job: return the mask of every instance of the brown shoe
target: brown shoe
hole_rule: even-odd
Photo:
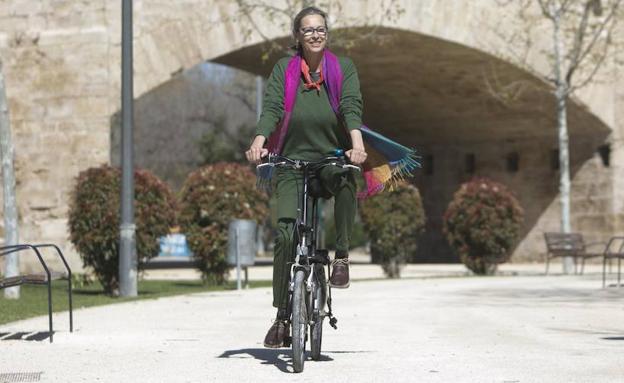
[[[264,343],[264,347],[271,348],[279,348],[284,346],[284,340],[286,337],[288,332],[288,328],[287,324],[285,320],[276,319],[268,331],[265,338]]]
[[[332,261],[332,270],[329,285],[334,288],[348,288],[350,283],[349,280],[349,258],[338,258]]]

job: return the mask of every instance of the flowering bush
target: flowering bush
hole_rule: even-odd
[[[420,195],[417,188],[408,184],[402,184],[392,191],[383,193],[369,198],[361,202],[360,213],[365,230],[371,242],[371,254],[374,261],[380,262],[386,275],[391,278],[396,278],[400,276],[400,267],[406,263],[408,258],[416,252],[418,239],[425,226],[425,216]]]
[[[70,239],[82,258],[85,267],[91,267],[107,294],[118,295],[119,243],[121,171],[117,168],[105,165],[88,169],[79,174],[74,188],[71,193],[69,211],[69,224]],[[176,201],[169,187],[155,176],[145,170],[136,170],[134,174],[135,188],[136,251],[139,264],[157,255],[159,251],[158,238],[168,233],[170,227],[175,225]]]
[[[511,255],[511,250],[517,240],[523,219],[523,212],[516,198],[503,185],[485,178],[476,178],[462,185],[455,194],[444,215],[444,232],[450,245],[459,255],[463,263],[471,270],[477,274],[491,274],[495,271],[498,264],[506,262]]]
[[[180,223],[182,230],[186,235],[189,246],[194,255],[200,262],[200,267],[204,280],[216,283],[224,283],[228,267],[226,263],[228,231],[229,222],[234,219],[250,219],[258,221],[264,220],[268,213],[268,198],[266,194],[258,190],[255,185],[255,176],[248,166],[234,163],[222,163],[202,167],[189,175],[182,188],[181,197]]]

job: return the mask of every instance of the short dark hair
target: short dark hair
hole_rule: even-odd
[[[325,27],[328,28],[327,17],[327,13],[316,7],[312,6],[303,9],[296,15],[293,21],[292,32],[295,39],[299,31],[301,26],[301,22],[304,17],[311,15],[319,15],[323,18],[325,23]],[[300,48],[297,43],[292,48],[299,51]]]

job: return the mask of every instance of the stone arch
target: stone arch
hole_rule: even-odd
[[[120,5],[106,0],[83,2],[62,0],[52,3],[43,2],[36,7],[23,7],[17,2],[8,2],[0,11],[5,28],[0,33],[0,51],[3,61],[15,138],[18,187],[23,222],[21,236],[27,241],[49,241],[63,244],[64,250],[71,251],[66,232],[66,211],[73,180],[81,170],[110,160],[110,119],[120,108]],[[484,98],[475,85],[474,73],[451,66],[458,57],[466,63],[492,62],[505,48],[494,29],[500,24],[509,32],[523,27],[513,17],[513,10],[500,8],[495,0],[444,2],[401,0],[396,3],[405,10],[401,17],[383,23],[386,32],[397,32],[400,40],[417,48],[425,48],[439,59],[424,63],[421,73],[393,58],[390,44],[386,55],[376,55],[372,61],[356,48],[351,53],[360,71],[367,99],[366,118],[371,126],[384,129],[395,138],[409,142],[413,134],[389,119],[388,101],[374,96],[384,94],[374,87],[381,84],[378,68],[391,65],[419,80],[422,88],[406,87],[407,82],[395,77],[387,81],[402,98],[393,104],[407,110],[411,105],[404,100],[425,100],[431,105],[441,105],[451,97],[453,108],[433,107],[421,108],[425,113],[412,113],[406,126],[419,126],[423,132],[420,149],[434,157],[434,181],[417,181],[429,185],[449,184],[465,177],[463,164],[466,154],[474,153],[475,172],[490,167],[489,172],[513,183],[532,182],[535,188],[523,194],[535,211],[536,222],[518,250],[527,254],[537,252],[530,244],[535,242],[542,253],[540,231],[546,228],[557,231],[556,174],[544,168],[532,176],[522,176],[523,169],[550,162],[550,156],[542,154],[553,150],[552,142],[545,139],[554,126],[548,97],[531,105],[542,104],[544,109],[534,121],[523,119],[530,107],[505,108]],[[140,97],[187,69],[205,60],[236,61],[240,55],[252,55],[263,38],[256,34],[246,37],[238,24],[229,17],[235,12],[236,2],[217,0],[182,0],[177,2],[135,1],[135,96]],[[571,112],[573,144],[579,147],[573,154],[578,168],[573,183],[575,229],[589,233],[592,240],[616,231],[621,225],[624,209],[618,173],[622,166],[621,113],[616,105],[624,99],[621,73],[616,67],[608,82],[583,90],[577,97],[587,105],[578,104]],[[353,29],[363,27],[363,20],[374,20],[378,18],[380,2],[376,0],[341,0],[343,19],[331,19],[336,27]],[[496,146],[499,150],[484,157],[492,131],[499,133],[494,122],[457,125],[460,116],[471,116],[470,121],[478,121],[484,110],[504,115],[514,123],[504,129],[505,136]],[[611,167],[606,169],[592,153],[596,142],[608,135],[611,143]],[[267,39],[289,38],[284,28],[254,15],[266,28],[262,30]],[[501,165],[507,152],[519,152],[519,172],[509,175]],[[485,140],[473,142],[471,148],[455,140],[460,126],[462,131],[469,128]],[[537,157],[522,154],[539,146],[526,138],[525,131],[544,134]],[[531,62],[537,70],[543,70],[543,56],[533,51]],[[508,64],[500,62],[504,74],[526,76]],[[426,192],[443,200],[450,193],[433,188]],[[531,201],[545,194],[550,200]],[[72,265],[79,267],[79,260],[74,256]],[[400,48],[394,47],[394,53],[404,55]],[[438,140],[443,135],[454,142]],[[269,73],[267,64],[262,73]]]
[[[417,173],[415,181],[423,196],[429,222],[417,259],[424,261],[454,260],[441,233],[441,216],[459,183],[475,175],[488,176],[507,184],[515,191],[526,211],[526,220],[523,237],[532,232],[546,210],[554,204],[558,193],[558,178],[551,164],[552,151],[557,147],[554,97],[539,79],[485,52],[446,40],[405,30],[382,28],[376,33],[388,36],[381,45],[360,45],[346,52],[357,64],[365,104],[364,123],[405,144],[416,147],[425,157],[432,156],[436,162],[434,174]],[[569,114],[573,175],[592,157],[611,131],[608,127],[581,104],[571,103]],[[265,75],[269,72],[277,57],[273,57],[263,64],[253,59],[261,55],[262,45],[258,44],[218,57],[215,61]],[[512,104],[501,103],[486,89],[484,76],[494,67],[501,81],[523,80],[531,86]],[[519,172],[511,172],[506,169],[506,159],[511,153],[515,156]],[[464,157],[476,153],[474,172],[465,171]],[[531,250],[520,248],[518,257],[528,256]]]
[[[418,173],[415,180],[423,195],[429,220],[428,233],[422,241],[418,259],[422,261],[455,261],[441,235],[441,216],[458,184],[474,175],[490,176],[507,184],[516,192],[527,213],[523,236],[527,237],[557,197],[557,179],[555,170],[551,168],[552,150],[557,147],[554,114],[554,100],[546,85],[532,75],[481,50],[443,39],[404,29],[383,27],[376,30],[377,42],[359,44],[347,51],[336,51],[352,58],[358,67],[365,103],[364,122],[373,128],[419,150],[426,160],[435,159],[434,174]],[[611,129],[581,104],[572,103],[570,109],[570,127],[573,174],[593,157],[597,147],[604,142]],[[271,56],[266,60],[261,60],[266,46],[261,42],[241,47],[211,60],[266,77],[280,54]],[[512,104],[501,103],[486,89],[486,79],[494,71],[501,82],[520,80],[529,84],[526,91]],[[505,162],[510,154],[515,155],[518,171],[508,172]],[[471,156],[474,170],[466,171],[464,163],[466,156]],[[280,44],[285,45],[289,36],[275,39]],[[531,251],[520,248],[520,257]],[[360,28],[363,35],[368,30]]]

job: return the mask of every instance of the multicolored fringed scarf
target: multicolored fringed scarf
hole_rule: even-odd
[[[358,197],[363,198],[373,195],[387,189],[392,190],[396,183],[405,177],[410,176],[412,171],[420,166],[415,150],[401,145],[362,125],[361,130],[368,158],[363,164],[364,176],[367,186],[366,191],[358,193]],[[300,55],[295,55],[290,60],[286,69],[284,85],[284,115],[269,138],[267,146],[269,153],[280,154],[284,146],[284,141],[294,106],[303,66],[305,62]],[[326,48],[322,62],[321,79],[316,83],[320,86],[323,81],[327,90],[331,106],[336,115],[342,120],[340,113],[340,100],[342,93],[343,75],[338,58]],[[266,167],[258,174],[259,184],[266,184],[272,176],[272,167]],[[306,78],[307,82],[312,82]]]

